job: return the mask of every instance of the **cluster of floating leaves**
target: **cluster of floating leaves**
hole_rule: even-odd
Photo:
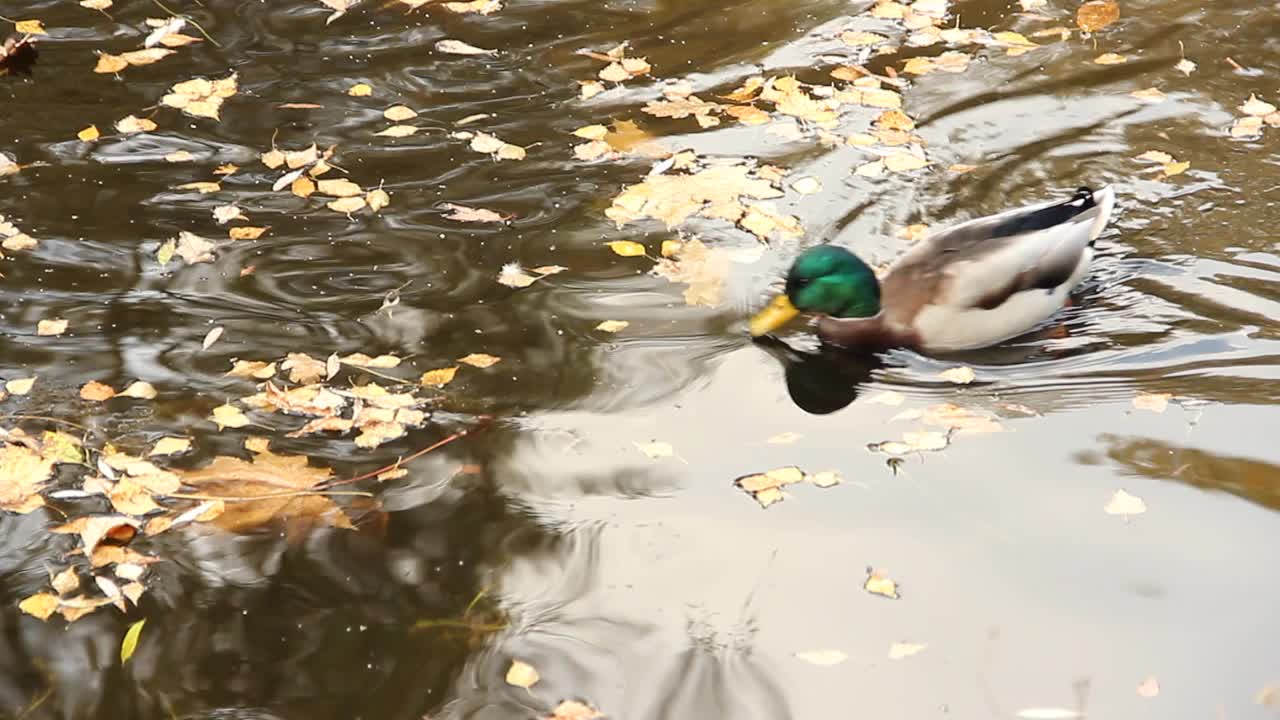
[[[213,526],[229,532],[241,532],[281,522],[291,532],[319,525],[348,529],[354,526],[348,511],[333,500],[335,480],[330,469],[312,466],[306,457],[274,454],[266,437],[254,436],[244,441],[251,459],[221,455],[203,467],[188,469],[165,465],[193,450],[192,438],[167,436],[132,452],[107,443],[94,448],[70,433],[47,430],[36,436],[17,427],[0,429],[0,511],[26,514],[53,502],[74,518],[51,532],[77,536],[79,562],[50,576],[51,589],[22,600],[20,609],[43,620],[58,612],[69,622],[110,604],[125,612],[145,591],[149,566],[161,560],[128,547],[139,535],[150,537],[192,524]],[[275,414],[305,418],[297,428],[280,430],[286,438],[325,433],[351,437],[356,448],[369,449],[406,436],[409,428],[421,427],[429,417],[422,391],[449,385],[462,365],[486,369],[502,359],[478,352],[458,359],[458,365],[427,371],[419,379],[396,380],[392,390],[374,381],[339,386],[332,381],[342,368],[379,377],[402,364],[396,355],[333,354],[323,361],[302,353],[292,353],[277,361],[235,360],[226,375],[257,381],[257,392],[214,408],[208,419],[221,430],[265,426],[263,417]],[[151,384],[138,380],[121,389],[93,380],[79,388],[80,399],[93,403],[154,400],[159,393]],[[36,383],[35,377],[8,380],[5,392],[26,396]],[[403,476],[407,472],[396,464],[376,474],[379,481]],[[73,487],[61,467],[77,467],[81,475]],[[206,336],[205,347],[218,340],[220,327]]]

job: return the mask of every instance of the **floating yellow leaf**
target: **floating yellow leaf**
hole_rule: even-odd
[[[1101,65],[1107,65],[1122,64],[1127,62],[1128,58],[1123,55],[1115,53],[1105,53],[1093,59],[1093,63]]]
[[[167,437],[161,437],[156,443],[153,448],[149,451],[148,456],[155,456],[179,454],[188,451],[191,446],[191,442],[190,438]]]
[[[269,228],[265,227],[242,226],[228,229],[229,238],[233,240],[256,240]]]
[[[5,388],[10,394],[20,396],[28,394],[32,388],[37,377],[15,379],[6,381]]]
[[[97,10],[105,10],[111,7],[113,3],[113,0],[80,0],[79,5],[88,9]]]
[[[380,188],[371,191],[365,196],[366,203],[373,212],[377,212],[389,205],[390,197],[388,193]]]
[[[366,200],[362,197],[344,197],[326,203],[327,207],[336,212],[346,214],[356,212],[366,207]]]
[[[419,128],[415,126],[402,124],[390,126],[374,134],[376,136],[398,138],[408,137],[417,133]]]
[[[68,326],[68,321],[64,319],[46,319],[38,321],[37,330],[37,336],[55,336],[63,334],[66,330]]]
[[[321,194],[344,198],[362,195],[364,191],[358,185],[351,181],[343,178],[334,179],[320,180],[317,183],[317,191]]]
[[[614,253],[620,256],[629,257],[643,256],[647,253],[645,246],[635,241],[612,241],[607,244]]]
[[[116,130],[124,134],[129,134],[154,131],[158,126],[154,121],[144,118],[139,118],[133,115],[129,115],[115,123]]]
[[[183,184],[176,187],[178,189],[195,190],[202,194],[207,194],[220,191],[221,187],[220,183],[208,181],[200,181]]]
[[[1139,497],[1132,495],[1121,488],[1115,492],[1110,500],[1104,507],[1104,513],[1111,515],[1130,516],[1145,513],[1147,509],[1144,501]]]
[[[814,665],[821,666],[832,666],[840,664],[844,662],[848,659],[848,655],[841,650],[827,649],[825,650],[817,650],[797,652],[794,655],[796,658]]]
[[[488,368],[500,362],[502,358],[482,353],[473,353],[457,359],[459,362],[479,368]]]
[[[456,374],[458,367],[452,366],[453,367],[441,368],[428,371],[421,376],[420,383],[425,386],[442,387],[452,381]]]
[[[229,404],[225,404],[214,409],[210,418],[218,427],[220,431],[228,427],[235,428],[239,428],[251,424],[249,420],[240,409]]]
[[[96,126],[97,125],[90,125],[77,133],[77,137],[83,142],[92,142],[100,137],[100,132]]]
[[[395,105],[386,109],[383,114],[386,119],[392,122],[401,122],[412,118],[417,117],[418,113],[407,106],[401,105]]]
[[[146,621],[145,618],[131,624],[125,634],[121,645],[120,652],[121,664],[127,663],[134,653],[138,644],[139,638]]]
[[[960,384],[967,384],[971,383],[976,379],[976,375],[972,368],[965,366],[959,366],[940,372],[938,376],[949,382]]]
[[[519,660],[513,660],[511,665],[506,674],[505,679],[507,683],[513,686],[528,689],[538,682],[540,678],[538,673],[533,666]]]
[[[347,92],[348,95],[354,97],[364,97],[372,95],[372,88],[369,84],[363,83],[359,83],[349,88]]]
[[[37,19],[29,19],[16,22],[14,26],[16,32],[34,35],[46,35],[47,33],[41,21]]]
[[[615,333],[620,331],[629,326],[629,321],[613,320],[605,320],[596,325],[595,329],[605,332]]]
[[[1197,68],[1197,64],[1187,58],[1183,58],[1173,67],[1188,76],[1194,72]]]
[[[1251,94],[1248,100],[1238,108],[1239,110],[1247,115],[1262,117],[1277,112],[1277,109],[1275,105],[1262,101],[1253,94]]]
[[[41,620],[47,620],[60,605],[59,597],[49,593],[38,593],[22,600],[18,605],[19,609],[25,613]]]
[[[896,582],[886,576],[886,571],[877,569],[873,570],[869,569],[867,578],[864,584],[864,589],[870,593],[893,599],[900,599]]]

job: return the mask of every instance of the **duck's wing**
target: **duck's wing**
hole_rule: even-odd
[[[934,234],[895,262],[885,280],[886,295],[914,295],[913,312],[927,304],[957,309],[995,309],[1017,293],[1035,289],[1053,291],[1077,276],[1081,261],[1092,254],[1090,248],[1109,220],[1114,204],[1114,193],[1109,186],[1095,192],[1083,187],[1069,200],[1033,205],[959,224]]]

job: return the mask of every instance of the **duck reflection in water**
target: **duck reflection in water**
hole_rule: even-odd
[[[823,346],[815,352],[802,352],[771,336],[754,337],[754,343],[782,363],[789,396],[798,407],[811,414],[820,415],[828,414],[845,408],[857,398],[864,383],[869,382],[875,370],[883,367],[883,362],[875,352],[855,353]]]

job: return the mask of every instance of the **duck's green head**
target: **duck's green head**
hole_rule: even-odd
[[[759,336],[777,329],[802,312],[815,312],[841,318],[872,317],[880,312],[880,291],[879,284],[872,269],[855,255],[844,248],[830,245],[820,245],[807,250],[796,259],[787,277],[785,294],[778,296],[750,321],[750,331],[753,336]]]

